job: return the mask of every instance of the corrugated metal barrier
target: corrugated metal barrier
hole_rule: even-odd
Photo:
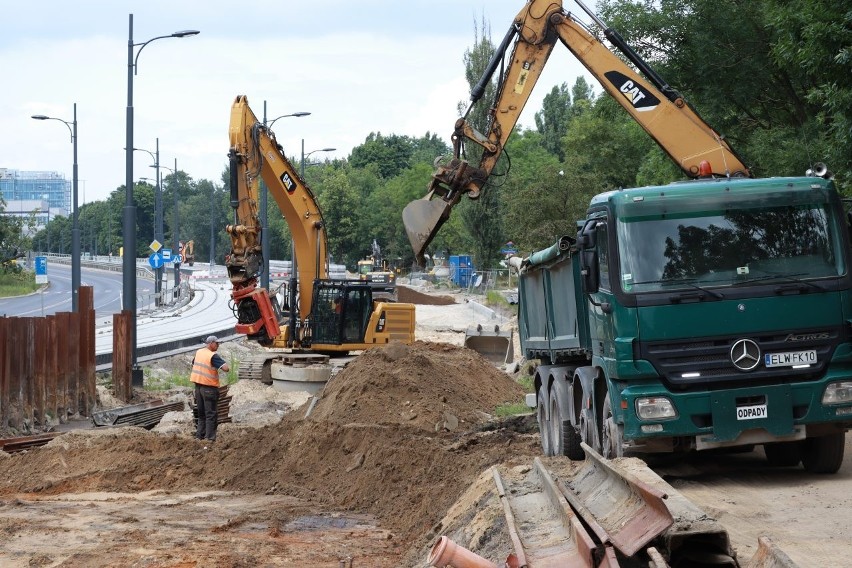
[[[47,317],[0,317],[0,429],[21,433],[34,433],[43,431],[72,417],[90,416],[96,401],[95,374],[95,314],[93,306],[93,287],[79,288],[78,312],[61,312]]]

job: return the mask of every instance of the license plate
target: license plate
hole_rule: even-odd
[[[815,350],[804,351],[779,353],[767,353],[764,355],[765,361],[766,368],[815,364],[817,363],[817,355]]]
[[[767,418],[767,405],[765,404],[759,405],[741,406],[736,408],[736,412],[737,420],[741,420],[762,419]]]

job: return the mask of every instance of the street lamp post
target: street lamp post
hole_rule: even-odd
[[[331,152],[336,150],[336,148],[324,148],[311,151],[312,152],[305,153],[304,148],[304,139],[302,139],[301,144],[300,176],[304,182],[306,160],[312,154],[318,152]]]
[[[261,285],[264,289],[269,290],[269,264],[271,255],[270,246],[271,236],[268,230],[269,226],[268,219],[268,188],[261,178],[260,213],[262,226],[261,227],[261,238],[263,265],[261,276]],[[282,115],[274,119],[267,123],[267,101],[264,100],[263,122],[264,128],[271,129],[274,122],[282,118],[291,117],[301,117],[308,116],[312,113],[301,111]]]
[[[137,62],[142,50],[148,44],[158,39],[173,37],[184,37],[196,35],[201,32],[194,30],[185,30],[162,36],[157,36],[142,43],[133,43],[133,15],[129,13],[129,31],[127,64],[128,68],[127,78],[126,141],[125,147],[126,155],[126,198],[123,213],[123,309],[130,311],[131,323],[131,363],[134,384],[141,382],[141,370],[137,369],[136,291],[136,208],[133,201],[133,119],[133,76],[138,70]],[[137,45],[140,49],[133,54]]]
[[[70,130],[73,149],[72,194],[72,249],[71,253],[72,277],[72,311],[78,312],[79,291],[81,279],[81,269],[80,232],[78,222],[78,162],[77,158],[78,152],[77,120],[76,103],[73,104],[73,121],[70,123],[64,120],[43,115],[33,115],[32,118],[38,120],[57,120],[64,123]],[[48,224],[49,222],[49,206],[48,208]]]
[[[177,172],[177,161],[175,157],[174,164],[174,169],[161,165],[160,168],[170,171],[173,176],[173,194],[174,200],[173,221],[172,258],[175,259],[180,253],[179,228],[178,230],[179,215],[178,210],[179,202]],[[176,297],[180,282],[180,266],[181,262],[173,261],[174,273],[174,293]],[[162,188],[162,180],[160,180],[160,185]]]

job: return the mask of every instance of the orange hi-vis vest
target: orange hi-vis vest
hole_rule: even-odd
[[[219,387],[219,379],[218,370],[212,364],[212,359],[215,353],[206,347],[204,347],[196,352],[190,377],[190,381],[198,384],[216,387]]]

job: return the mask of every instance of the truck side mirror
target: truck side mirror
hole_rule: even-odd
[[[592,249],[581,250],[580,264],[583,288],[586,294],[592,294],[598,292],[600,280],[599,276],[598,259],[598,252]]]
[[[580,265],[583,289],[586,294],[597,293],[600,281],[598,263],[598,254],[595,249],[597,242],[597,225],[598,221],[595,219],[588,219],[577,233],[577,243],[580,253]]]

